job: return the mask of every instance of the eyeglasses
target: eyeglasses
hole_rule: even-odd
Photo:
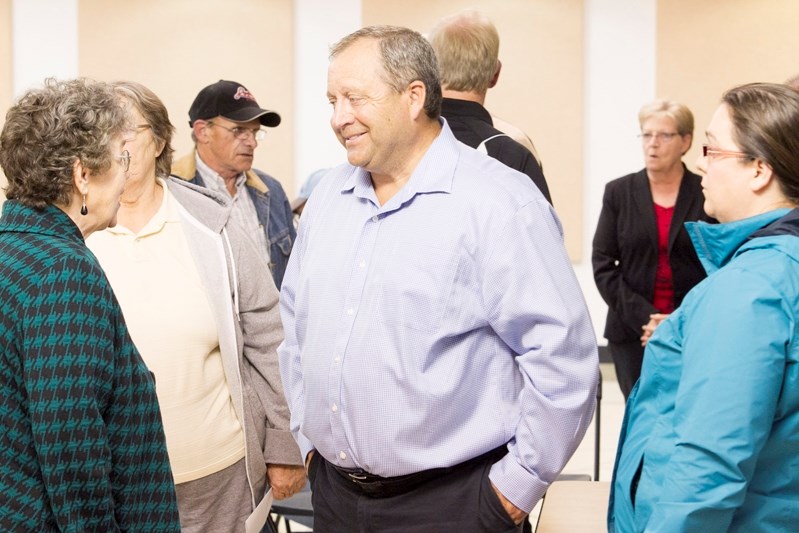
[[[216,126],[231,132],[237,140],[246,140],[251,134],[256,141],[261,141],[265,139],[266,135],[266,131],[261,128],[253,128],[237,127],[231,128],[209,121],[207,123],[212,126]]]
[[[653,140],[658,141],[663,140],[661,141],[667,142],[671,141],[675,137],[681,134],[677,132],[647,132],[637,135],[645,144]]]
[[[706,144],[702,144],[702,151],[703,157],[712,159],[731,158],[739,158],[754,159],[754,157],[748,154],[742,152],[721,150],[712,148]]]
[[[128,150],[124,150],[121,155],[115,157],[115,159],[119,160],[123,167],[125,172],[128,172],[129,170],[131,160],[131,156]]]
[[[138,136],[142,132],[147,129],[153,129],[149,124],[139,124],[137,125],[133,125],[129,131],[126,135],[124,139],[127,142],[133,142]]]

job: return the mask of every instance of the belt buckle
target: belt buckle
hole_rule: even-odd
[[[368,478],[366,474],[365,473],[353,472],[348,472],[347,474],[350,479],[355,482],[357,483],[361,483],[365,482]]]
[[[356,471],[354,472],[346,472],[349,479],[354,483],[366,494],[373,496],[380,493],[384,486],[382,479],[373,479],[376,477],[364,471]]]

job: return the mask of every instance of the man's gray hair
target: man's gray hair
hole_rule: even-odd
[[[384,71],[384,81],[398,93],[404,91],[412,81],[420,81],[425,85],[426,93],[424,108],[426,115],[432,119],[437,119],[440,115],[442,96],[437,60],[430,43],[419,33],[404,27],[377,25],[363,28],[346,36],[331,47],[329,58],[333,60],[343,51],[356,42],[363,39],[372,39],[378,41],[381,53],[382,64]]]

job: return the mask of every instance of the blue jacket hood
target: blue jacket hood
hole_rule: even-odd
[[[760,237],[779,235],[794,235],[799,236],[799,209],[779,209],[733,222],[721,224],[710,224],[706,222],[686,222],[685,227],[693,243],[700,261],[708,275],[714,272],[729,262],[747,241]]]
[[[794,208],[785,215],[758,231],[757,231],[750,236],[750,239],[761,237],[781,235],[788,235],[799,236],[799,208]]]

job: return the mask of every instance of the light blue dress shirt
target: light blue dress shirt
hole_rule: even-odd
[[[378,204],[368,172],[346,164],[330,171],[318,185],[305,208],[282,288],[281,309],[286,338],[279,350],[281,373],[292,414],[290,422],[304,456],[314,447],[332,464],[389,477],[458,464],[507,443],[510,453],[492,467],[490,479],[511,502],[528,513],[562,469],[581,440],[593,414],[598,368],[595,337],[584,301],[562,241],[562,228],[550,205],[526,176],[458,142],[442,119],[443,128],[403,188],[382,206]]]

